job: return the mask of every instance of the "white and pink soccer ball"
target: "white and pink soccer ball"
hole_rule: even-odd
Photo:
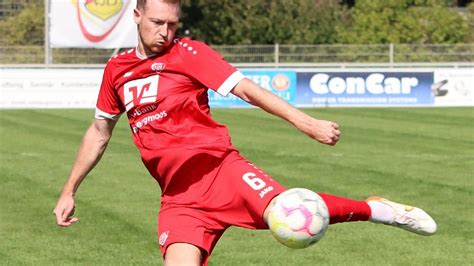
[[[314,192],[307,189],[299,188],[294,188],[285,191],[278,196],[275,203],[271,208],[268,217],[268,225],[273,235],[279,242],[288,247],[298,249],[305,248],[318,242],[323,236],[329,224],[329,214],[326,204],[320,196]]]

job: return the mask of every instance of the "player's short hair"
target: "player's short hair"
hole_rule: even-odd
[[[136,8],[140,10],[145,10],[147,2],[147,0],[137,0],[137,3]],[[179,4],[181,9],[181,0],[157,0],[165,3],[174,4]],[[152,1],[158,1],[156,0],[149,0]]]

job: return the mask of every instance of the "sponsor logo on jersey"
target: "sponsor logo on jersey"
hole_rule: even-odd
[[[139,129],[142,127],[147,125],[152,122],[161,120],[169,115],[168,114],[166,111],[160,111],[162,112],[150,115],[149,115],[140,120],[141,121],[136,122],[132,128],[132,129],[134,133],[138,133]]]
[[[166,232],[161,233],[159,237],[159,243],[161,246],[165,246],[163,245],[165,244],[167,240],[169,235],[169,231],[164,231]]]
[[[276,74],[272,79],[272,86],[275,90],[282,91],[286,90],[289,88],[290,84],[290,80],[287,75],[281,74]]]
[[[142,115],[155,110],[157,109],[157,106],[154,104],[153,104],[143,107],[136,108],[133,112],[132,117],[134,117]]]
[[[163,63],[158,63],[156,62],[151,65],[151,69],[156,72],[159,73],[164,70],[166,65]]]
[[[101,42],[113,31],[123,16],[127,8],[131,1],[129,0],[71,0],[72,4],[76,7],[77,13],[77,17],[81,31],[86,39],[92,42]]]

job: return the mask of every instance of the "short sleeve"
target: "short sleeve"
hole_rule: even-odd
[[[202,42],[189,40],[189,39],[178,40],[182,50],[181,55],[188,74],[205,86],[216,91],[225,97],[245,76],[239,71],[225,60],[220,54]]]
[[[97,119],[107,119],[118,120],[120,114],[124,112],[124,109],[119,96],[114,88],[112,75],[111,68],[108,64],[105,68],[96,106],[95,117]]]

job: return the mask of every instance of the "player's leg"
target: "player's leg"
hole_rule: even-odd
[[[224,232],[227,227],[216,221],[215,216],[219,216],[219,211],[215,203],[220,197],[212,192],[215,190],[220,191],[213,184],[222,159],[210,155],[200,154],[190,159],[177,170],[173,175],[173,179],[164,190],[161,200],[161,206],[158,219],[158,234],[160,248],[166,265],[207,265],[208,261],[213,249]]]
[[[197,266],[202,265],[201,258],[202,257],[201,250],[197,247],[191,244],[185,243],[173,243],[167,247],[165,256],[164,261],[164,266],[182,265]]]
[[[162,203],[158,220],[158,232],[160,249],[163,255],[165,265],[207,265],[211,253],[213,249],[225,230],[225,228],[214,222],[212,215],[213,214],[190,206],[184,206]]]
[[[368,221],[395,226],[422,235],[431,235],[435,233],[437,227],[435,222],[426,212],[421,209],[389,201],[385,199],[372,197],[365,201],[355,200],[323,193],[317,193],[324,201],[328,208],[330,224],[357,221]],[[238,154],[231,154],[233,161],[224,164],[222,171],[224,175],[231,176],[233,189],[240,191],[239,194],[243,196],[247,202],[247,207],[253,209],[253,213],[263,214],[263,219],[266,224],[269,210],[276,200],[279,194],[284,191],[284,188],[261,170],[247,161]]]
[[[363,221],[368,221],[371,216],[371,210],[369,206],[366,202],[354,200],[337,196],[327,194],[323,193],[316,193],[323,199],[327,206],[330,217],[330,224],[340,223],[344,222]],[[264,213],[264,218],[266,222],[269,211],[274,204],[278,197],[275,197],[266,209]]]
[[[378,197],[371,197],[364,201],[360,201],[322,193],[318,193],[327,205],[330,217],[330,224],[357,221],[369,221],[394,226],[422,235],[431,235],[435,233],[437,228],[435,221],[422,209],[402,204],[397,203]],[[264,219],[267,221],[269,210],[276,200],[275,197],[266,209],[264,213]]]
[[[286,190],[286,189],[260,169],[243,158],[238,154],[233,154],[229,155],[230,160],[226,160],[221,171],[222,174],[229,177],[228,180],[231,180],[229,190],[235,190],[245,201],[247,210],[260,218],[264,226],[268,225],[267,220],[269,210],[276,200],[280,193]],[[368,204],[363,201],[357,201],[325,194],[318,193],[323,199],[328,207],[330,218],[330,223],[336,223],[352,221],[365,221],[370,220],[371,210]],[[264,228],[257,223],[256,222],[256,228]]]

